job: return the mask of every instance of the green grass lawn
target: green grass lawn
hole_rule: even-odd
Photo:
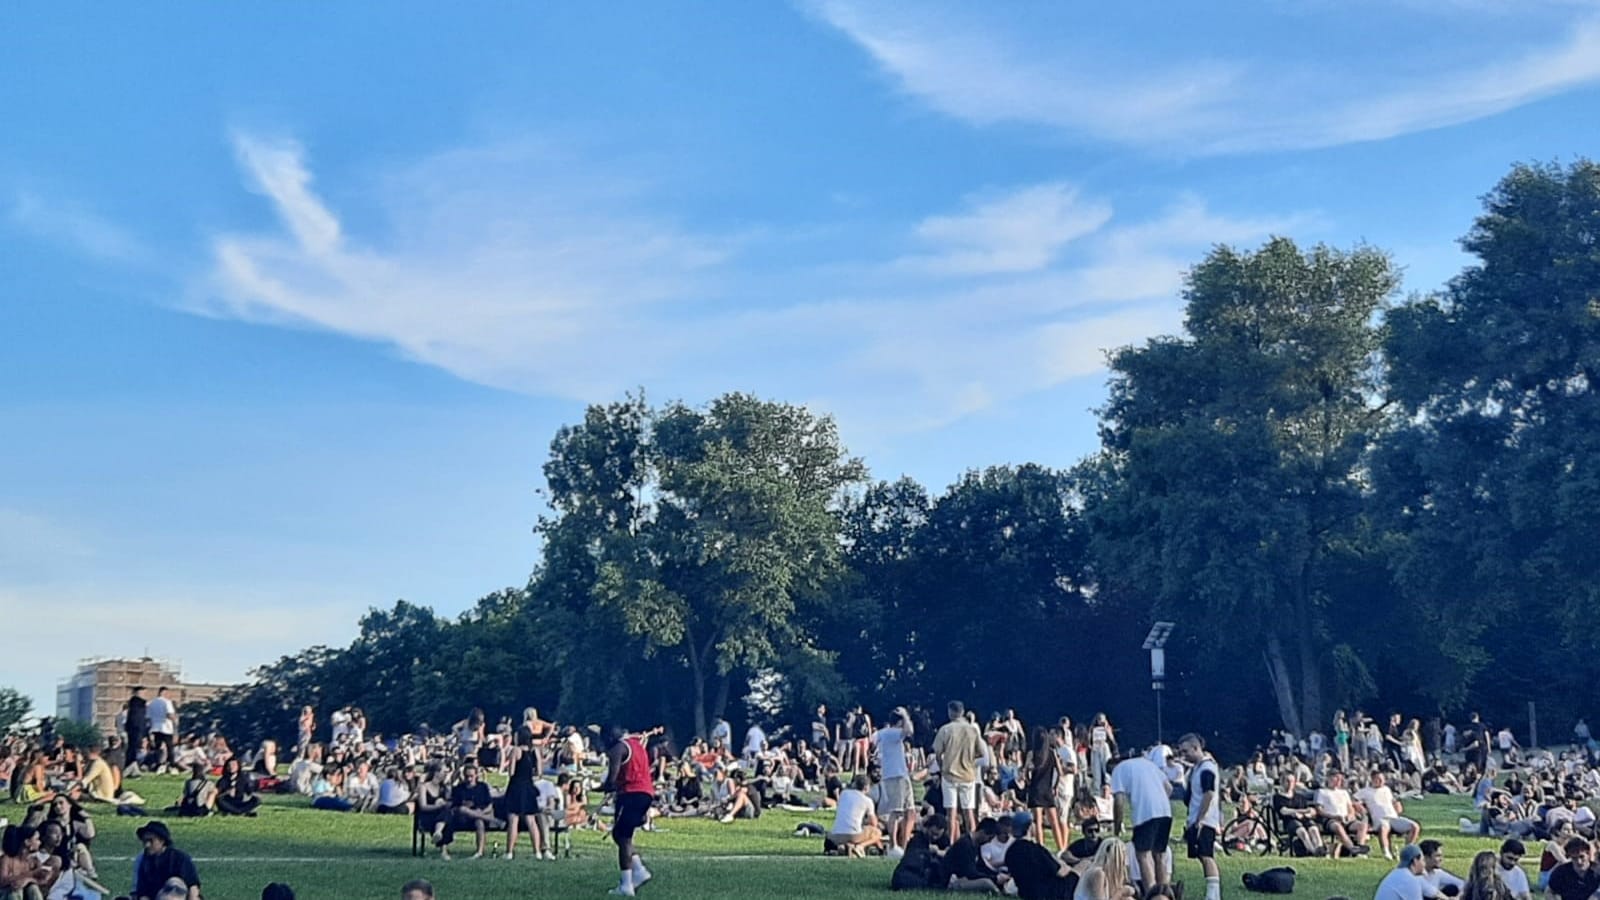
[[[292,884],[300,898],[394,899],[402,882],[415,877],[428,878],[446,900],[539,896],[599,896],[615,884],[614,849],[599,833],[583,831],[574,837],[574,858],[548,862],[524,858],[471,860],[471,835],[458,835],[455,861],[442,861],[434,851],[421,860],[410,856],[407,817],[343,814],[311,810],[302,797],[270,796],[256,819],[168,820],[178,845],[195,856],[209,900],[255,900],[266,883],[277,880]],[[886,895],[891,863],[881,859],[853,860],[821,857],[820,840],[791,837],[796,822],[809,820],[828,826],[832,814],[775,812],[726,826],[703,819],[662,819],[658,832],[641,834],[638,844],[657,877],[642,893],[654,898],[860,898]],[[1389,865],[1380,857],[1345,861],[1268,858],[1223,858],[1223,893],[1241,896],[1240,874],[1287,862],[1300,872],[1297,896],[1368,898]],[[1499,841],[1459,835],[1456,820],[1471,811],[1468,797],[1408,802],[1407,813],[1423,822],[1425,836],[1444,840],[1448,868],[1463,875],[1476,851],[1497,848]],[[95,814],[100,834],[94,845],[103,880],[114,889],[127,890],[136,843],[133,831],[143,820],[119,817],[102,807]],[[129,784],[156,808],[174,802],[181,782],[176,778],[144,778]],[[1179,857],[1175,877],[1189,883],[1190,896],[1200,896],[1199,865]],[[0,807],[0,814],[19,819],[21,807]],[[1527,862],[1533,873],[1538,849]]]

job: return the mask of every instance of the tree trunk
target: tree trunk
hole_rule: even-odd
[[[1322,719],[1321,660],[1315,650],[1315,636],[1307,629],[1300,629],[1297,636],[1301,667],[1301,689],[1302,701],[1300,707],[1302,719],[1308,729],[1321,727]],[[1303,736],[1306,732],[1296,732]]]
[[[1276,633],[1268,635],[1265,654],[1269,677],[1284,726],[1297,735],[1303,735],[1300,716],[1288,666],[1285,660],[1281,639]]]
[[[723,673],[718,676],[716,696],[713,702],[713,717],[718,718],[724,718],[729,697],[730,683],[730,674]]]
[[[1312,563],[1309,559],[1301,568],[1295,591],[1295,614],[1297,653],[1299,657],[1301,678],[1301,720],[1308,730],[1295,732],[1303,737],[1312,729],[1321,727],[1323,722],[1322,711],[1322,660],[1316,650],[1316,639],[1310,598],[1310,575]]]
[[[705,682],[701,657],[691,636],[686,642],[694,687],[694,703],[693,708],[695,733],[697,738],[704,739],[708,736],[708,726],[706,713]]]

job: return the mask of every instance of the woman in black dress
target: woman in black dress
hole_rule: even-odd
[[[1057,750],[1059,740],[1053,730],[1037,726],[1034,731],[1033,751],[1027,777],[1026,792],[1028,804],[1033,814],[1032,839],[1037,843],[1044,845],[1047,824],[1052,832],[1059,849],[1064,849],[1066,836],[1061,822],[1056,800],[1056,794],[1063,770],[1063,764]]]
[[[511,773],[506,792],[506,808],[508,823],[508,834],[506,859],[513,859],[520,828],[527,829],[535,860],[544,855],[544,849],[541,845],[541,834],[535,818],[539,810],[539,795],[533,781],[538,772],[538,754],[525,732],[520,736],[517,745],[510,749],[511,759]]]

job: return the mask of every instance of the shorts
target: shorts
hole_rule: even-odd
[[[635,831],[648,823],[650,809],[654,801],[653,795],[641,792],[629,792],[618,795],[615,804],[615,814],[612,831],[613,840],[620,844],[631,839]]]
[[[1217,829],[1211,826],[1204,825],[1200,826],[1191,826],[1185,830],[1185,839],[1187,847],[1187,856],[1191,859],[1199,859],[1214,858],[1217,834]]]
[[[1416,822],[1407,818],[1401,817],[1394,817],[1386,820],[1391,832],[1400,835],[1407,835],[1412,833],[1418,826]]]
[[[1137,852],[1165,852],[1170,842],[1172,818],[1169,816],[1150,819],[1133,827],[1132,843]]]
[[[878,811],[880,815],[890,815],[909,811],[915,808],[911,780],[906,776],[884,778],[881,784],[883,803]]]
[[[957,782],[946,779],[941,779],[941,792],[945,810],[976,810],[977,782]]]

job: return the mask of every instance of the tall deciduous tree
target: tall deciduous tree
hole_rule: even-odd
[[[1566,714],[1582,714],[1567,697],[1584,699],[1600,670],[1592,655],[1593,613],[1600,604],[1600,546],[1594,537],[1595,511],[1600,508],[1600,165],[1583,159],[1571,165],[1518,165],[1484,200],[1484,211],[1461,244],[1478,259],[1440,293],[1400,306],[1388,316],[1391,393],[1404,405],[1408,425],[1389,442],[1375,467],[1380,499],[1398,541],[1396,574],[1418,614],[1431,622],[1451,666],[1424,688],[1445,704],[1460,704],[1471,692],[1501,715],[1514,714],[1522,701],[1536,696],[1567,705]],[[1530,658],[1507,650],[1534,646],[1544,650]],[[1473,678],[1485,670],[1493,673],[1493,684]]]
[[[1108,577],[1127,579],[1165,614],[1176,616],[1231,659],[1258,657],[1265,662],[1283,723],[1301,734],[1323,721],[1324,691],[1336,645],[1326,615],[1328,553],[1351,536],[1360,510],[1360,462],[1384,417],[1378,402],[1376,317],[1397,286],[1398,277],[1386,254],[1367,248],[1343,252],[1320,246],[1305,252],[1281,237],[1250,253],[1218,247],[1187,276],[1185,333],[1112,354],[1111,398],[1102,411],[1103,464],[1110,473],[1091,513],[1096,548]]]
[[[819,600],[840,572],[837,505],[844,490],[866,478],[864,466],[845,452],[832,421],[797,407],[729,393],[700,410],[678,403],[653,411],[639,399],[589,410],[582,425],[563,429],[555,439],[546,472],[555,515],[540,525],[550,547],[559,548],[560,566],[545,566],[544,577],[569,579],[568,585],[535,584],[534,593],[566,592],[570,600],[575,585],[605,621],[612,621],[647,652],[680,662],[696,731],[704,734],[709,718],[723,714],[736,681],[769,667],[795,648],[814,644],[799,607]]]

